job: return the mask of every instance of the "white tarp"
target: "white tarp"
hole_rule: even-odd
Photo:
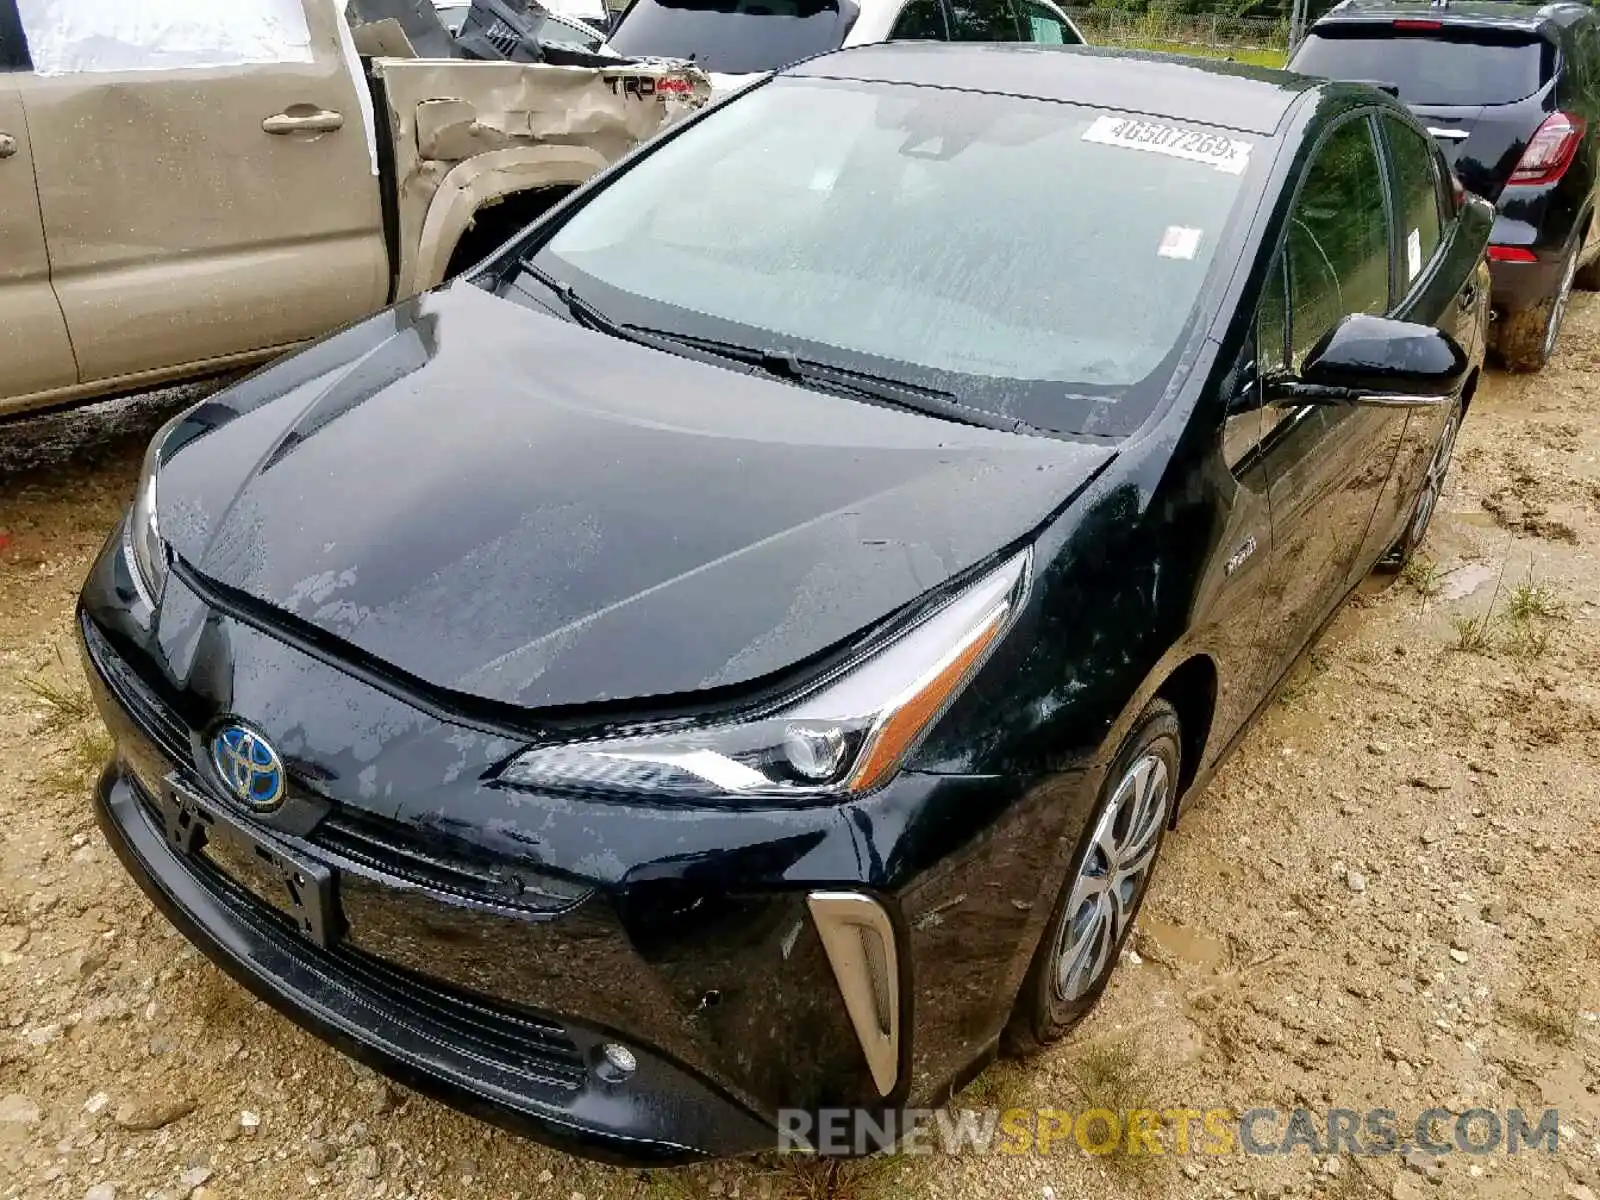
[[[272,63],[308,63],[313,61],[310,34],[301,0],[17,0],[35,71],[42,76],[78,73],[212,68]]]

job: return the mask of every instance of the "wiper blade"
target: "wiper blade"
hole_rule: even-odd
[[[802,358],[787,349],[756,347],[695,335],[629,326],[629,332],[654,340],[675,343],[751,366],[779,378],[976,427],[1026,433],[1039,431],[1019,420],[995,414],[960,403],[953,393],[899,378]]]
[[[571,285],[559,282],[524,261],[519,270],[554,294],[577,323],[612,336],[670,352],[675,348],[687,348],[746,365],[774,377],[971,426],[1020,433],[1045,432],[1019,420],[964,405],[952,393],[901,379],[801,358],[788,349],[756,347],[698,335],[649,328],[615,320],[574,291]]]
[[[628,340],[641,341],[630,333],[628,327],[616,321],[582,297],[568,284],[557,281],[524,261],[519,266],[520,273],[530,277],[546,289],[553,293],[574,320],[589,328]]]

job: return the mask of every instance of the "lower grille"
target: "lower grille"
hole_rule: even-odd
[[[550,916],[572,908],[590,895],[592,888],[506,862],[489,862],[442,848],[444,837],[426,840],[392,823],[378,821],[347,809],[335,809],[312,832],[309,841],[335,855],[379,873],[401,879],[429,889],[481,903]]]
[[[200,857],[184,857],[183,865],[227,911],[231,920],[315,973],[365,1010],[399,1026],[421,1043],[444,1046],[483,1069],[505,1076],[504,1085],[518,1092],[541,1088],[572,1092],[583,1088],[588,1075],[582,1052],[559,1024],[482,1000],[345,946],[325,950],[301,937],[286,919]],[[161,825],[152,801],[141,793],[140,800],[151,820]]]

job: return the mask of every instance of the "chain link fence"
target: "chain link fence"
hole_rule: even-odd
[[[1132,7],[1125,2],[1117,5],[1066,6],[1066,12],[1091,44],[1223,57],[1265,66],[1282,67],[1290,50],[1296,14],[1294,7],[1287,4],[1280,10],[1241,11],[1222,2],[1208,8],[1202,0],[1199,5]]]

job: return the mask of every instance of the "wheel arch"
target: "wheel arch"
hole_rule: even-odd
[[[542,145],[486,153],[458,164],[443,178],[428,208],[408,278],[402,278],[396,295],[404,297],[443,283],[462,243],[485,213],[500,209],[499,221],[510,221],[526,211],[529,222],[608,165],[605,156],[582,146]]]
[[[1196,653],[1176,665],[1156,688],[1155,695],[1171,704],[1178,714],[1182,745],[1177,799],[1181,801],[1199,775],[1209,741],[1216,711],[1219,680],[1215,661],[1207,653]],[[1175,823],[1179,807],[1175,804],[1173,818]]]

